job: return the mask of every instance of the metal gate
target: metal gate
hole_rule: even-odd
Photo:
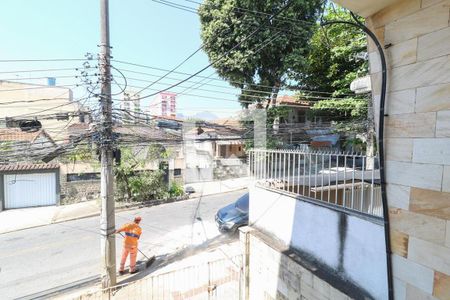
[[[180,300],[184,299],[199,300],[239,300],[242,290],[241,282],[242,274],[242,255],[233,257],[209,262],[193,266],[186,267],[160,274],[154,275],[149,275],[142,279],[132,283],[121,285],[92,293],[79,296],[75,299],[122,299],[126,300],[133,299],[172,300]]]
[[[36,173],[34,174],[13,174],[4,176],[4,183],[5,207],[6,209],[39,206],[55,205],[57,200],[56,189],[56,173]]]

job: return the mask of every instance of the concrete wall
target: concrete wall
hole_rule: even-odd
[[[394,291],[397,299],[426,298],[450,299],[450,25],[450,1],[428,0],[404,0],[396,3],[369,17],[366,24],[378,35],[382,45],[391,45],[386,51],[388,63],[388,84],[385,150],[386,158],[387,193],[390,211],[393,258]],[[378,56],[372,43],[369,43],[370,62],[375,103],[379,101],[381,76]]]
[[[64,205],[82,202],[97,199],[99,199],[101,190],[100,187],[100,180],[83,180],[81,181],[75,181],[67,182],[62,186],[63,190],[61,191],[64,196],[60,204]]]
[[[356,289],[352,289],[347,282],[335,280],[330,276],[324,280],[319,274],[316,267],[311,267],[310,261],[307,263],[294,253],[287,253],[283,246],[275,241],[269,239],[261,233],[247,227],[242,230],[240,234],[241,247],[242,251],[245,255],[243,260],[244,264],[243,268],[246,275],[242,284],[245,288],[243,291],[243,299],[253,299],[257,300],[262,299],[313,299],[317,300],[362,299],[365,295]],[[333,284],[328,283],[327,280],[333,282]],[[350,297],[346,294],[353,294]],[[322,271],[321,275],[325,275]]]
[[[344,278],[348,278],[361,288],[377,299],[387,299],[387,286],[384,232],[381,222],[374,219],[366,219],[348,212],[341,211],[322,205],[297,199],[288,195],[255,186],[250,189],[250,213],[249,222],[251,226],[276,237],[281,240],[284,244],[309,254]]]

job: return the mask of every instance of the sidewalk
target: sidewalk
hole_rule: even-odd
[[[119,277],[118,289],[111,289],[111,294],[103,293],[99,284],[89,285],[63,293],[51,298],[56,300],[69,299],[107,299],[108,297],[127,300],[136,298],[155,299],[171,298],[178,299],[208,299],[208,282],[213,285],[216,292],[211,295],[216,299],[237,299],[240,292],[239,286],[241,273],[239,271],[242,265],[241,258],[242,253],[240,240],[225,240],[222,236],[217,238],[216,242],[210,241],[210,245],[197,248],[188,248],[180,250],[180,252],[159,256],[149,269],[144,269],[136,275]]]
[[[83,202],[69,205],[57,206],[36,207],[28,208],[6,210],[0,212],[0,234],[11,232],[19,230],[41,226],[83,218],[100,215],[100,206],[97,200],[91,201]],[[196,197],[229,192],[239,190],[247,187],[251,179],[246,177],[244,178],[233,179],[213,182],[208,182],[189,184],[186,186],[191,186],[195,189],[196,193],[192,194],[189,200]],[[132,209],[128,206],[119,206],[118,204],[117,209]],[[137,206],[132,207],[137,208]]]
[[[184,186],[189,186],[194,188],[195,192],[192,196],[194,197],[199,196],[205,196],[215,194],[228,192],[246,188],[248,187],[251,181],[251,177],[243,177],[241,178],[231,179],[220,181],[215,181],[203,182],[187,184]]]
[[[7,210],[0,212],[0,234],[2,234],[14,231],[57,223],[71,220],[93,216],[100,214],[100,207],[96,200],[68,205],[58,206],[35,207],[29,208],[15,209]]]

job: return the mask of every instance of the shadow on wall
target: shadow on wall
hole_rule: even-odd
[[[250,293],[263,298],[269,296],[276,299],[287,299],[295,295],[322,295],[324,299],[332,298],[331,292],[337,290],[353,298],[388,299],[383,225],[379,220],[366,217],[326,205],[305,200],[297,199],[289,195],[256,186],[250,189],[250,226],[285,245],[286,250],[275,253],[271,250],[263,250],[258,261],[253,261],[253,265],[262,263],[259,269],[269,268],[268,275],[261,275],[262,285],[266,287],[264,292],[255,290],[258,279],[252,276],[259,273],[257,269],[252,268],[250,260],[251,278]],[[254,245],[250,246],[251,258],[254,250]],[[290,258],[289,263],[283,262],[286,256]],[[266,242],[267,246],[274,248],[269,244],[277,242]],[[252,290],[252,279],[255,286]],[[252,300],[259,298],[250,296]]]

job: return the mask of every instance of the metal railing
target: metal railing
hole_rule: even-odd
[[[137,299],[160,300],[166,299],[169,300],[193,299],[198,300],[219,300],[240,299],[241,292],[242,258],[241,254],[233,257],[208,262],[196,265],[186,267],[155,275],[150,275],[139,280],[124,284],[120,284],[110,288],[97,290],[92,292],[81,295],[73,299],[81,300],[108,299],[126,300]]]
[[[339,152],[310,151],[296,150],[276,150],[254,149],[248,152],[248,157],[249,174],[256,180],[258,184],[271,189],[280,190],[296,195],[302,196],[317,201],[325,202],[346,209],[357,211],[371,216],[382,217],[381,187],[379,181],[378,158],[358,154]]]

